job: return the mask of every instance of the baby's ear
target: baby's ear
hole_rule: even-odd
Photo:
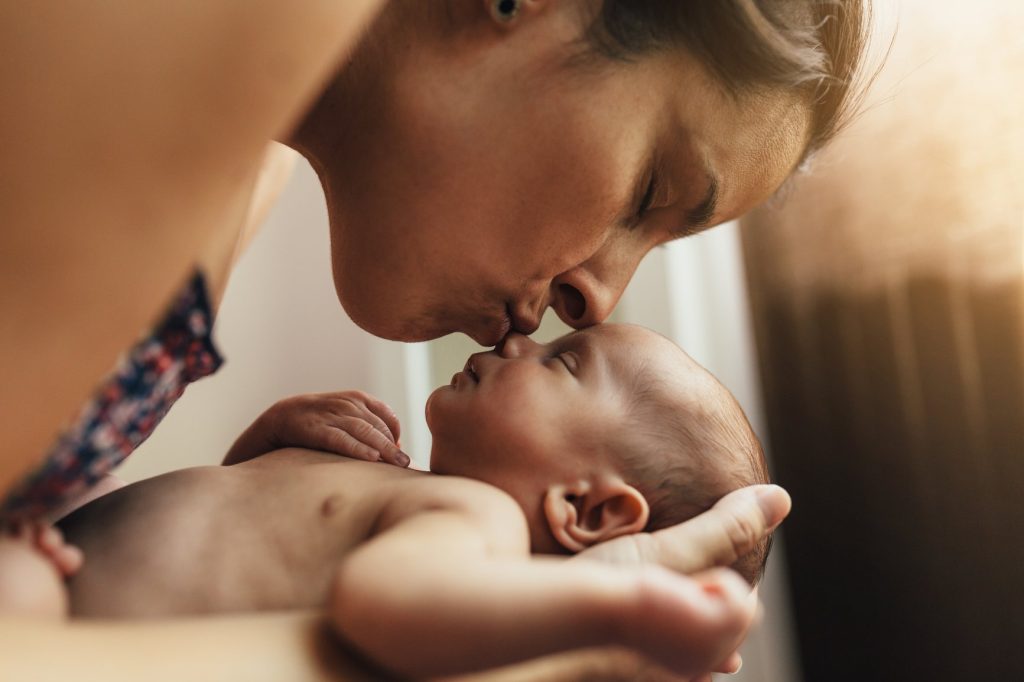
[[[544,512],[552,535],[563,547],[575,553],[593,545],[619,536],[643,531],[649,517],[649,507],[647,501],[639,491],[618,477],[603,480],[582,482],[572,486],[561,484],[553,485],[547,490],[544,501]]]

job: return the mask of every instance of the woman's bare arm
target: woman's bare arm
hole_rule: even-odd
[[[28,680],[44,682],[74,679],[83,682],[134,682],[141,679],[154,682],[205,681],[288,682],[382,682],[390,677],[345,648],[321,616],[310,613],[249,614],[244,616],[145,622],[86,622],[70,624],[20,620],[0,620],[0,679],[14,681]],[[565,654],[444,682],[584,682],[595,679],[629,682],[685,682],[624,651],[607,649]]]
[[[0,7],[0,41],[5,47],[0,73],[5,105],[0,113],[0,349],[0,423],[6,436],[0,452],[0,491],[4,491],[44,453],[62,421],[70,416],[124,348],[150,323],[185,277],[208,238],[245,208],[266,141],[289,132],[380,6],[383,0],[299,0],[283,3],[230,0],[222,2],[124,3],[3,3]]]
[[[84,621],[68,623],[52,623],[28,620],[0,620],[0,680],[101,680],[108,682],[145,680],[152,681],[208,680],[257,682],[343,680],[349,681],[380,680],[381,675],[347,652],[333,636],[321,617],[310,612],[296,612],[139,622]]]

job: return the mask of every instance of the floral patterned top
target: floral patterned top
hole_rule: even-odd
[[[58,438],[45,459],[45,463],[11,492],[0,506],[0,518],[37,518],[84,492],[119,464],[149,436],[188,384],[216,371],[223,361],[211,338],[213,318],[202,272],[196,271],[179,294],[160,324],[122,357],[114,371],[98,388],[91,399]]]

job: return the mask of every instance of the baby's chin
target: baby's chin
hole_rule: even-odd
[[[438,405],[438,401],[444,399],[443,395],[445,391],[452,391],[451,387],[446,385],[436,388],[430,395],[425,403],[424,412],[425,420],[432,437],[435,441],[438,437],[437,433],[439,422],[443,420],[443,407],[439,410]]]

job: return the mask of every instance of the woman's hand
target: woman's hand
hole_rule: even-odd
[[[282,447],[299,447],[324,451],[367,461],[381,461],[403,467],[408,466],[411,458],[399,446],[400,426],[399,421],[393,410],[380,400],[358,390],[332,393],[301,395],[279,401],[262,414],[236,441],[223,461],[224,465],[237,464]]]
[[[758,543],[780,524],[790,511],[791,501],[787,492],[776,485],[759,485],[739,489],[725,496],[709,510],[679,525],[651,533],[642,533],[620,537],[585,550],[574,557],[624,565],[657,564],[680,573],[692,574],[712,568],[731,565],[754,548]],[[715,632],[719,645],[730,651],[714,668],[714,672],[736,672],[743,663],[737,651],[754,621],[752,615],[757,606],[756,591],[745,590],[750,599],[737,598],[739,575],[723,578],[721,573],[714,573],[717,582],[732,585],[731,591],[723,591],[717,614],[708,623],[693,627],[692,635],[698,638],[711,631]],[[700,677],[692,682],[703,682],[710,678]]]
[[[756,485],[737,490],[725,496],[709,510],[679,525],[651,533],[641,533],[620,537],[591,547],[579,553],[575,557],[625,565],[657,564],[678,572],[689,574],[715,567],[732,565],[741,557],[753,550],[757,544],[776,528],[789,513],[791,502],[789,495],[781,487],[773,485]]]

